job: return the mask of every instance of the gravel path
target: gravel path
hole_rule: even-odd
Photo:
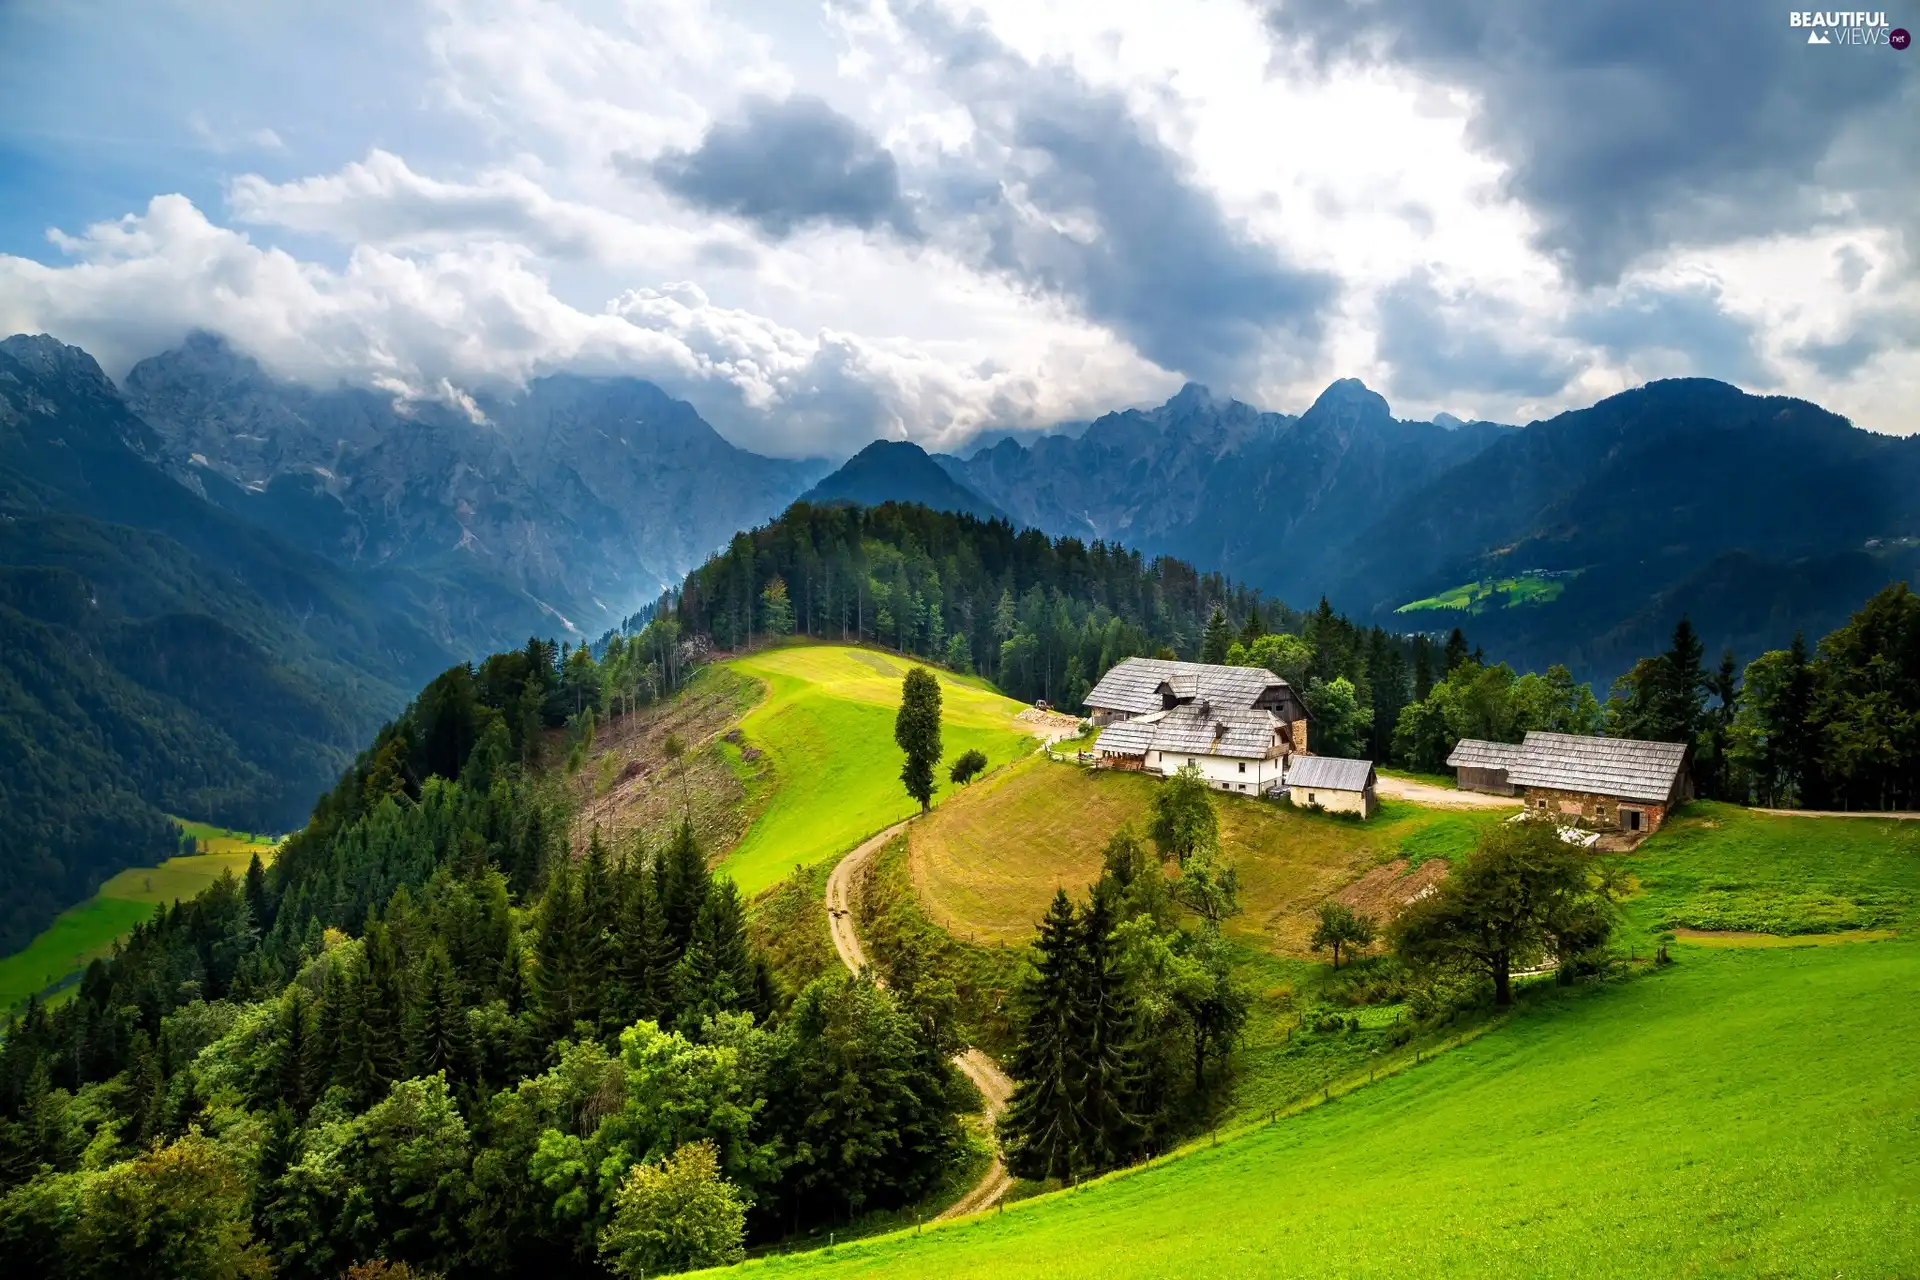
[[[1519,809],[1521,799],[1477,792],[1451,789],[1409,779],[1382,775],[1377,776],[1376,791],[1378,795],[1404,800],[1427,807],[1459,809]]]
[[[895,824],[862,843],[837,863],[827,881],[826,898],[830,931],[837,954],[848,969],[856,973],[870,964],[855,930],[851,893],[860,873],[873,856],[909,825],[910,820]],[[988,1055],[974,1047],[954,1057],[953,1064],[973,1082],[983,1097],[989,1130],[998,1118],[1012,1092],[1013,1082]],[[997,1152],[984,1177],[953,1205],[938,1215],[941,1220],[979,1212],[992,1206],[1009,1188],[1013,1180]]]

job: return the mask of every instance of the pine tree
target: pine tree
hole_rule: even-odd
[[[1444,674],[1449,675],[1464,663],[1470,660],[1472,656],[1463,632],[1459,627],[1454,627],[1445,642],[1444,655]]]
[[[583,1017],[586,1005],[584,985],[590,979],[576,967],[577,952],[575,948],[581,915],[570,863],[560,858],[549,873],[547,889],[541,900],[540,918],[533,948],[539,1017],[546,1038],[550,1041],[572,1036],[575,1022]]]
[[[1223,611],[1217,604],[1213,609],[1206,624],[1201,649],[1200,662],[1224,665],[1233,641],[1233,634]]]
[[[738,1011],[754,1004],[756,984],[744,913],[738,892],[731,880],[723,878],[713,882],[697,920],[689,946],[675,967],[673,984],[679,1027],[690,1034],[697,1033],[704,1019],[716,1013]]]
[[[936,678],[923,666],[914,666],[904,679],[901,704],[897,713],[894,736],[905,757],[900,777],[909,795],[920,803],[922,813],[929,811],[934,785],[934,767],[942,756],[941,713],[942,695]]]
[[[675,956],[683,952],[691,940],[694,927],[709,888],[710,875],[690,821],[684,820],[656,865],[657,894],[667,938]]]
[[[1098,1173],[1127,1163],[1137,1151],[1142,1131],[1139,1115],[1141,1081],[1145,1074],[1139,1037],[1139,1018],[1111,935],[1117,923],[1111,892],[1097,892],[1079,920],[1079,997],[1075,1002],[1074,1055],[1078,1065],[1080,1123],[1074,1163],[1082,1173]]]
[[[1240,643],[1249,648],[1266,633],[1266,626],[1256,601],[1250,608],[1245,622],[1240,633]]]
[[[460,999],[458,982],[444,948],[436,944],[430,951],[415,982],[406,1023],[406,1035],[409,1075],[417,1077],[444,1070],[449,1080],[465,1079],[471,1075],[472,1049],[465,1009]]]
[[[1020,988],[1021,1027],[1018,1041],[1007,1065],[1016,1085],[999,1129],[1008,1168],[1019,1177],[1035,1180],[1071,1178],[1075,1168],[1075,1152],[1080,1149],[1080,1064],[1076,1050],[1082,939],[1075,911],[1064,890],[1059,891],[1037,930],[1035,966]]]
[[[1432,690],[1434,679],[1431,658],[1431,643],[1425,635],[1417,635],[1414,640],[1414,674],[1413,697],[1415,702],[1424,702]]]
[[[621,912],[613,949],[614,985],[606,1009],[619,1029],[641,1019],[664,1020],[671,997],[671,981],[674,956],[654,882],[643,860],[636,859],[622,878]]]

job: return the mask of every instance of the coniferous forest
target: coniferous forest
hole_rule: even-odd
[[[842,975],[783,990],[749,940],[742,903],[729,880],[713,877],[689,827],[661,848],[590,846],[570,857],[560,794],[540,768],[574,709],[555,647],[541,642],[439,676],[346,773],[271,867],[254,866],[137,928],[114,960],[93,963],[73,1000],[18,1017],[0,1050],[0,1249],[14,1276],[332,1276],[369,1259],[464,1276],[649,1274],[737,1256],[744,1242],[919,1199],[964,1151],[957,1114],[967,1103],[931,1017],[867,980]]]

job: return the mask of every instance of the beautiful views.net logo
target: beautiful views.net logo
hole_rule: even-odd
[[[1910,33],[1903,28],[1894,28],[1883,12],[1853,11],[1794,11],[1789,14],[1791,28],[1809,28],[1807,43],[1813,45],[1886,46],[1899,50],[1905,50],[1910,44]]]

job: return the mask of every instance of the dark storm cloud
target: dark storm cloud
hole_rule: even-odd
[[[1393,368],[1392,386],[1396,395],[1432,399],[1464,392],[1497,393],[1518,398],[1546,398],[1560,391],[1576,371],[1572,363],[1559,353],[1516,337],[1521,328],[1509,306],[1473,293],[1451,299],[1443,295],[1423,273],[1384,289],[1377,302],[1377,354]]]
[[[1704,284],[1667,289],[1636,284],[1610,300],[1591,302],[1575,315],[1568,330],[1572,336],[1594,344],[1619,357],[1630,358],[1638,352],[1657,351],[1676,353],[1684,357],[1690,374],[1721,379],[1746,387],[1769,385],[1774,380],[1759,352],[1756,328],[1749,322],[1724,312],[1718,289]]]
[[[1390,5],[1358,0],[1290,0],[1271,11],[1269,24],[1283,40],[1300,40],[1322,60],[1377,60],[1400,64],[1472,90],[1480,100],[1473,126],[1478,141],[1511,165],[1510,187],[1542,220],[1542,240],[1583,284],[1611,282],[1640,254],[1674,243],[1794,228],[1824,216],[1812,186],[1846,190],[1861,213],[1911,221],[1916,171],[1904,146],[1883,150],[1920,111],[1920,81],[1907,57],[1881,48],[1806,45],[1806,32],[1789,27],[1787,10],[1731,0],[1675,5],[1666,0],[1619,0],[1602,4],[1542,4],[1535,0],[1434,0]]]
[[[749,99],[739,119],[716,123],[694,151],[668,153],[649,165],[621,162],[628,173],[641,169],[692,205],[745,218],[775,237],[784,237],[805,224],[832,223],[869,230],[885,225],[907,235],[914,234],[914,222],[903,200],[896,159],[863,128],[816,97],[797,96],[783,100]]]
[[[1334,279],[1251,240],[1116,95],[1093,91],[1063,68],[1030,65],[976,24],[957,23],[943,13],[920,7],[902,16],[940,65],[947,90],[970,110],[978,131],[968,155],[950,157],[924,187],[962,253],[1037,291],[1071,301],[1087,318],[1111,328],[1149,359],[1166,369],[1230,387],[1275,336],[1287,340],[1286,354],[1305,359],[1318,347],[1324,313],[1335,301]]]

